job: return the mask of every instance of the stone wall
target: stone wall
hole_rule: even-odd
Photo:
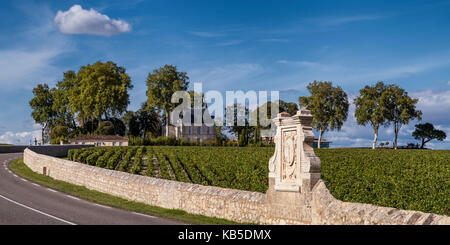
[[[424,213],[416,211],[408,211],[365,204],[343,202],[336,199],[331,195],[323,182],[319,180],[311,192],[282,192],[274,189],[274,179],[270,178],[270,187],[266,194],[186,183],[160,179],[100,168],[36,153],[27,148],[24,153],[24,163],[35,172],[57,179],[130,200],[170,209],[180,209],[191,213],[220,218],[246,223],[273,224],[450,224],[450,217]]]
[[[68,155],[68,151],[72,149],[79,149],[83,148],[94,147],[94,145],[48,145],[44,146],[28,146],[27,148],[37,153],[49,156],[58,157],[65,157]]]
[[[94,147],[94,145],[47,145],[43,146],[0,146],[0,154],[7,153],[19,153],[24,152],[25,149],[28,148],[38,153],[50,156],[59,157],[63,157],[67,156],[68,152],[68,150],[73,149],[79,149],[89,147]]]
[[[312,146],[314,138],[311,126],[312,116],[308,110],[302,109],[292,116],[286,113],[281,113],[274,120],[277,130],[275,137],[275,151],[268,164],[269,172],[269,186],[267,194],[191,184],[142,176],[100,168],[44,155],[33,152],[41,149],[26,149],[24,153],[24,161],[33,171],[47,175],[57,179],[130,200],[171,209],[180,209],[191,213],[231,220],[244,223],[275,224],[445,224],[450,225],[450,217],[414,211],[409,211],[366,204],[342,202],[334,198],[320,178],[320,160],[314,153]],[[47,150],[41,153],[45,154],[52,152]]]
[[[20,153],[24,151],[28,146],[0,146],[0,154],[9,153]]]

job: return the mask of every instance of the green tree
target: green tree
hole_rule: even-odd
[[[120,115],[125,112],[129,102],[129,97],[128,90],[133,88],[130,77],[126,72],[125,68],[121,67],[110,61],[103,63],[99,61],[94,64],[81,67],[77,74],[76,82],[74,87],[71,91],[69,99],[72,111],[77,113],[83,123],[87,120],[97,119],[99,123],[104,119],[107,120],[111,117],[115,117]]]
[[[59,125],[55,125],[51,130],[50,134],[51,140],[51,144],[60,144],[61,139],[62,140],[65,142],[69,141],[68,140],[69,131],[67,126]]]
[[[112,122],[108,121],[103,121],[101,122],[100,122],[99,126],[95,132],[96,134],[101,135],[115,135],[115,133],[114,124]]]
[[[254,127],[254,132],[253,134],[255,138],[255,142],[258,142],[261,136],[261,130],[266,130],[270,129],[271,125],[263,126],[263,124],[269,123],[267,122],[261,122],[260,117],[262,113],[262,115],[266,114],[266,119],[270,120],[274,118],[272,118],[272,102],[268,101],[250,113],[251,117],[256,118],[257,118],[257,126]],[[298,111],[298,107],[296,103],[290,102],[286,102],[282,100],[278,100],[274,102],[273,103],[274,103],[278,106],[279,112],[287,112],[291,115],[293,115]]]
[[[408,93],[403,89],[396,85],[392,84],[387,86],[386,93],[388,103],[387,104],[388,119],[394,126],[394,132],[395,136],[394,141],[394,149],[397,149],[397,145],[398,135],[402,125],[408,125],[409,121],[415,119],[421,120],[422,111],[416,109],[416,105],[419,99],[414,99],[408,96]]]
[[[126,127],[126,134],[130,136],[134,136],[136,137],[140,136],[140,127],[138,119],[135,112],[131,111],[127,111],[122,118],[122,120],[124,123]]]
[[[228,125],[224,128],[236,137],[237,137],[239,142],[240,146],[244,146],[248,145],[248,140],[254,135],[256,126],[250,126],[250,119],[249,108],[239,103],[234,104],[229,106],[225,109],[227,113],[233,113],[234,117],[233,125]],[[243,118],[239,118],[239,114],[241,117]]]
[[[54,123],[53,127],[59,126],[64,127],[66,130],[60,132],[64,132],[67,134],[56,136],[52,132],[51,138],[56,142],[60,142],[56,137],[63,137],[66,139],[76,134],[77,126],[76,122],[74,118],[74,114],[71,110],[69,105],[70,103],[69,98],[71,91],[75,85],[76,81],[76,73],[73,71],[68,71],[64,73],[64,79],[58,82],[54,90],[53,97],[53,102],[52,109],[56,112],[55,116]],[[56,131],[53,128],[52,131]]]
[[[372,145],[372,149],[375,149],[378,137],[378,131],[381,126],[385,126],[389,125],[388,116],[388,110],[387,103],[388,103],[386,91],[387,87],[383,82],[379,82],[372,86],[366,86],[359,91],[359,96],[354,99],[355,109],[355,116],[359,125],[365,125],[369,124],[373,129],[374,135],[374,139]]]
[[[148,107],[146,102],[144,102],[139,110],[135,112],[129,111],[123,116],[122,120],[125,124],[127,129],[127,134],[137,137],[139,136],[142,137],[150,135],[155,137],[160,135],[161,129],[161,123],[160,116],[154,108]]]
[[[174,92],[179,91],[186,91],[188,87],[189,83],[189,78],[185,72],[181,72],[177,71],[177,67],[170,65],[163,65],[165,66],[154,70],[153,73],[149,73],[146,81],[147,87],[147,94],[148,98],[147,105],[150,107],[156,108],[159,112],[163,112],[165,116],[165,125],[170,125],[169,113],[174,109],[176,105],[171,102],[171,98]],[[168,133],[168,130],[165,131]]]
[[[126,131],[126,126],[122,120],[118,118],[114,117],[112,117],[107,120],[113,124],[114,131],[114,135],[124,136]]]
[[[222,144],[225,144],[223,143],[228,141],[228,139],[227,135],[223,132],[224,130],[223,126],[216,126],[216,144],[219,146],[224,145]]]
[[[343,91],[341,87],[333,87],[332,82],[319,82],[315,81],[306,86],[311,95],[308,97],[299,97],[299,102],[301,106],[305,106],[309,110],[310,110],[313,116],[313,120],[312,124],[315,129],[319,131],[318,148],[320,148],[322,136],[327,130],[340,130],[348,115],[349,102],[348,101],[347,94]]]
[[[445,132],[441,130],[435,129],[433,124],[429,123],[425,123],[423,124],[416,124],[415,126],[415,130],[412,134],[413,137],[418,140],[421,140],[421,144],[420,148],[424,148],[425,144],[434,139],[439,140],[437,141],[442,141],[446,138],[446,134]]]
[[[53,97],[54,91],[46,84],[40,84],[35,88],[33,89],[33,93],[34,97],[31,99],[29,103],[32,109],[32,113],[31,114],[36,123],[40,124],[42,128],[41,133],[41,138],[43,144],[49,140],[46,133],[50,130],[56,113],[53,109]]]

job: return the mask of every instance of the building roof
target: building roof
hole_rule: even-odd
[[[80,141],[117,141],[128,142],[129,140],[129,139],[124,137],[113,135],[90,135],[86,136],[81,136],[74,138],[70,139],[69,142]]]

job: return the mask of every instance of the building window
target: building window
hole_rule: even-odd
[[[115,146],[116,144],[116,142],[112,142],[112,146]]]
[[[122,146],[124,144],[121,142],[119,142],[119,146]]]
[[[207,127],[207,134],[210,134],[210,129],[211,128]]]
[[[198,135],[201,134],[201,127],[197,127],[197,133]]]

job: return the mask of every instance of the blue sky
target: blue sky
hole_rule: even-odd
[[[0,141],[25,144],[38,133],[39,127],[33,123],[28,102],[32,97],[31,89],[43,81],[53,86],[61,78],[63,72],[94,62],[111,60],[126,68],[134,84],[129,109],[135,110],[146,98],[145,78],[149,72],[165,64],[172,64],[187,72],[193,82],[202,82],[204,90],[280,90],[282,100],[296,101],[299,95],[306,95],[305,86],[313,80],[330,80],[344,89],[352,99],[363,86],[381,80],[404,87],[411,95],[420,99],[419,107],[424,113],[424,121],[430,122],[450,134],[450,1],[237,1],[104,1],[0,1],[0,86]],[[357,126],[351,115],[341,132],[326,132],[325,138],[332,140],[334,146],[369,146],[373,136],[370,128]],[[401,130],[400,144],[415,141],[410,137],[415,121]],[[382,129],[380,136],[381,141],[393,141],[392,128]],[[93,9],[90,16],[83,15],[79,18],[65,17],[69,10],[84,14]],[[450,148],[450,139],[443,142],[430,144],[434,148]],[[106,21],[113,29],[101,30],[97,21]]]

